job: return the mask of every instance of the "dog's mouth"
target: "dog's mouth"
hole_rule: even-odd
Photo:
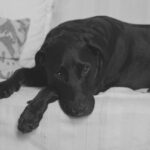
[[[68,116],[75,117],[79,117],[86,116],[92,113],[93,109],[94,109],[95,101],[93,96],[90,96],[86,97],[87,98],[81,100],[81,99],[76,100],[72,101],[68,101],[61,99],[59,101],[60,106],[66,115],[67,114]]]

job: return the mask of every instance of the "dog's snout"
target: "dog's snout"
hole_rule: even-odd
[[[59,102],[60,106],[62,109],[68,116],[73,117],[79,117],[86,116],[92,113],[92,112],[94,108],[95,101],[93,96],[89,96],[91,97],[86,97],[83,99],[75,99],[71,101],[67,100],[69,101],[60,100]]]

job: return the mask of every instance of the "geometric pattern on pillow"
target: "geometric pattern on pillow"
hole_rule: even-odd
[[[19,58],[24,44],[27,38],[27,34],[29,29],[30,21],[29,19],[13,20],[8,19],[0,18],[0,78],[2,79],[6,79],[10,77],[16,69],[18,69]]]
[[[19,63],[19,61],[14,59],[15,60],[11,59],[1,59],[0,57],[0,79],[8,79],[14,72],[16,70],[20,68]]]
[[[9,58],[16,58],[18,59],[20,55],[21,51],[21,49],[26,40],[27,36],[27,34],[29,27],[29,23],[30,23],[29,19],[16,20],[12,20],[8,19],[0,18],[0,57]]]

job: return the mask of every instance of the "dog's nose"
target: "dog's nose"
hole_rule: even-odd
[[[95,101],[93,96],[87,96],[89,97],[85,97],[84,99],[75,99],[71,101],[71,100],[69,101],[68,99],[68,101],[61,99],[59,101],[60,106],[64,112],[65,113],[69,116],[74,117],[81,117],[86,116],[92,113],[92,112],[94,108]]]
[[[93,108],[91,109],[90,107],[82,106],[75,107],[71,106],[73,107],[66,107],[64,108],[66,109],[62,108],[63,110],[68,116],[73,117],[83,117],[88,115],[92,112]]]
[[[84,112],[82,111],[78,111],[73,109],[73,110],[70,111],[69,115],[72,117],[80,117],[84,116]]]

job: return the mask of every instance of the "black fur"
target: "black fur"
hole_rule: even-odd
[[[9,96],[20,88],[21,85],[34,86],[39,86],[44,87],[34,99],[30,101],[19,119],[18,128],[21,131],[25,133],[31,131],[37,127],[49,103],[53,102],[58,99],[60,106],[65,113],[70,116],[77,117],[88,115],[91,113],[94,107],[94,95],[106,90],[111,87],[128,87],[133,89],[146,88],[150,88],[150,25],[136,25],[127,23],[105,16],[97,16],[91,18],[69,21],[61,24],[49,32],[44,43],[35,58],[36,64],[34,68],[28,69],[24,68],[17,70],[11,78],[1,83],[0,84],[0,98],[4,98]]]

